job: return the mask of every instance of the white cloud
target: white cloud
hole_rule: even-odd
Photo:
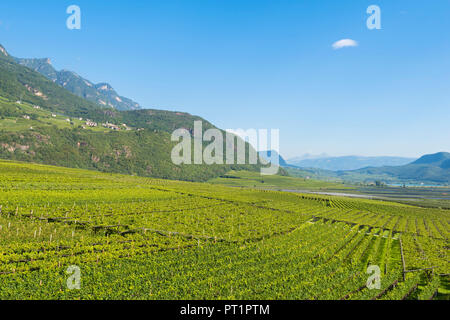
[[[333,43],[333,45],[332,46],[334,50],[343,49],[341,48],[350,47],[356,47],[358,46],[358,42],[354,40],[350,39],[343,39]]]

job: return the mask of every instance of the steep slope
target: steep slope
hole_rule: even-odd
[[[12,101],[28,102],[28,103],[42,107],[52,112],[63,114],[68,116],[89,118],[99,121],[106,121],[110,118],[109,114],[115,110],[111,108],[100,109],[96,104],[83,99],[74,95],[69,92],[37,72],[17,64],[13,58],[3,49],[5,54],[0,54],[0,95]]]
[[[258,170],[260,165],[173,165],[170,156],[175,143],[169,140],[174,129],[185,128],[192,131],[196,120],[202,121],[204,131],[215,126],[199,117],[184,113],[154,110],[120,111],[110,107],[102,107],[75,95],[34,70],[19,64],[1,46],[0,53],[0,157],[6,159],[35,162],[55,165],[163,178],[196,181],[204,181],[221,175],[230,170]]]
[[[27,67],[32,69],[42,74],[51,80],[55,82],[56,82],[58,78],[58,74],[57,72],[53,67],[51,63],[51,60],[47,58],[43,59],[22,59],[14,58],[16,62]]]
[[[74,72],[65,70],[58,71],[53,68],[50,59],[28,59],[14,58],[16,62],[40,73],[52,81],[58,84],[78,96],[100,105],[114,108],[118,110],[134,110],[141,109],[141,106],[137,103],[125,97],[120,96],[109,84],[105,83],[95,84],[83,78]]]

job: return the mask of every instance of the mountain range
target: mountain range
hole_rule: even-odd
[[[357,173],[361,175],[386,176],[388,178],[395,178],[402,181],[415,181],[441,183],[450,184],[450,153],[446,152],[437,153],[423,156],[417,160],[409,164],[401,166],[386,166],[378,168],[370,167],[353,171],[353,173]],[[341,176],[345,176],[345,172],[340,172]]]
[[[103,83],[95,84],[88,80],[71,71],[65,70],[58,71],[54,69],[49,58],[39,59],[33,59],[13,58],[16,62],[40,73],[55,83],[61,86],[74,94],[87,100],[98,104],[102,106],[108,106],[120,110],[136,110],[141,109],[141,106],[137,103],[130,99],[119,95],[108,83]]]
[[[434,154],[426,155],[406,165],[394,166],[368,167],[355,170],[341,170],[335,171],[317,168],[301,168],[288,164],[286,168],[290,174],[303,178],[307,177],[324,180],[338,180],[348,182],[366,183],[378,181],[394,184],[433,184],[446,185],[450,184],[450,153],[446,152],[440,152]]]
[[[319,157],[297,158],[287,160],[287,164],[303,168],[314,168],[333,171],[350,170],[356,170],[368,167],[398,166],[409,164],[415,160],[414,158],[394,157],[374,157],[352,156],[344,156],[340,157]]]

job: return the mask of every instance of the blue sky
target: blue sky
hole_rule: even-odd
[[[414,156],[450,149],[450,1],[380,0],[291,0],[205,0],[107,1],[1,0],[0,5],[0,41],[12,55],[19,57],[50,57],[56,69],[70,69],[95,82],[108,82],[122,95],[132,98],[146,107],[183,111],[202,116],[223,129],[280,128],[281,152],[287,158],[306,153],[340,155],[383,155]],[[66,8],[73,4],[80,6],[82,14],[82,29],[69,31],[66,27]],[[367,7],[373,3],[381,8],[382,30],[370,30],[366,27]],[[334,50],[331,44],[342,39],[354,39],[359,46]]]

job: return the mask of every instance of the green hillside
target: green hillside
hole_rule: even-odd
[[[184,128],[192,131],[196,120],[203,121],[203,130],[215,127],[210,123],[191,114],[156,110],[119,111],[113,108],[100,106],[74,95],[37,72],[16,63],[5,50],[0,52],[0,158],[7,159],[105,171],[163,178],[196,181],[204,181],[221,175],[230,170],[259,170],[259,165],[191,165],[177,166],[173,164],[170,158],[172,148],[175,144],[170,141],[170,135],[175,129]],[[88,121],[96,124],[95,128],[87,125]]]

